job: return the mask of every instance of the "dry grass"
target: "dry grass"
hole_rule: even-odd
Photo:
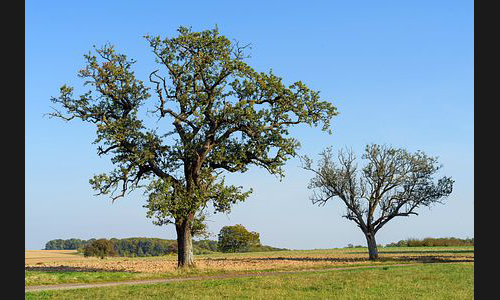
[[[75,250],[25,250],[25,265],[32,265],[48,263],[70,262],[77,261],[86,261],[95,260],[95,258],[85,258]]]

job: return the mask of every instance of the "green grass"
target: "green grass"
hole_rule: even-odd
[[[211,271],[205,270],[191,269],[193,270],[182,270],[166,273],[150,273],[128,272],[82,272],[80,271],[76,272],[56,271],[52,272],[32,271],[25,271],[25,286],[51,285],[79,283],[94,283],[113,282],[139,280],[154,279],[179,278],[184,277],[193,277],[214,275],[221,274],[226,274],[229,272],[222,270],[215,270]],[[241,272],[230,272],[236,274]]]
[[[236,299],[474,299],[474,263],[461,263],[459,264],[431,264],[415,266],[395,267],[388,267],[373,269],[357,269],[337,271],[323,271],[294,274],[246,278],[188,281],[184,282],[144,285],[119,286],[115,287],[25,293],[25,299],[181,299],[219,299],[223,298]]]
[[[25,286],[44,285],[51,285],[67,283],[82,283],[105,282],[119,281],[140,279],[161,278],[160,276],[155,277],[155,274],[145,274],[129,272],[53,272],[31,271],[25,271]]]
[[[95,283],[129,281],[137,280],[158,279],[209,276],[213,275],[230,274],[268,273],[279,271],[292,271],[304,269],[300,267],[295,268],[276,268],[264,270],[234,270],[230,271],[226,270],[203,270],[197,269],[177,270],[173,272],[163,273],[150,273],[128,272],[77,272],[55,271],[48,272],[38,271],[25,271],[25,286],[57,285],[60,284]],[[316,270],[339,267],[350,267],[369,266],[374,264],[372,263],[338,266],[317,266],[307,267],[308,270],[318,269]],[[377,263],[380,264],[390,264],[395,262]]]

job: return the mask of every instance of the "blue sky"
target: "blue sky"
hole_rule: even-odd
[[[245,2],[223,1],[73,1],[25,1],[25,249],[42,249],[48,240],[62,238],[156,237],[175,239],[175,228],[155,226],[146,216],[143,193],[136,192],[113,203],[104,196],[95,197],[88,181],[93,175],[112,169],[109,160],[96,156],[93,128],[82,122],[66,122],[42,116],[51,111],[50,96],[57,96],[60,85],[74,86],[77,93],[83,91],[82,81],[75,75],[84,65],[83,54],[107,42],[114,44],[118,50],[137,60],[136,75],[147,82],[148,74],[157,67],[144,35],[173,36],[180,25],[191,26],[195,32],[218,27],[221,34],[244,43],[251,43],[251,58],[246,62],[256,70],[266,72],[271,69],[287,83],[300,80],[336,106],[341,114],[332,120],[333,135],[329,135],[316,128],[298,128],[290,132],[303,143],[299,154],[316,158],[325,147],[352,147],[359,157],[366,143],[386,144],[414,151],[421,150],[432,156],[437,156],[443,165],[442,174],[455,178],[455,189],[445,204],[419,210],[420,215],[393,220],[377,233],[377,242],[383,244],[411,237],[474,237],[474,12],[473,1],[259,1]],[[209,228],[215,235],[225,225],[243,224],[250,230],[259,232],[264,244],[295,249],[327,248],[366,243],[360,230],[351,222],[341,217],[346,209],[336,200],[321,208],[311,204],[307,184],[311,174],[299,168],[300,160],[291,158],[285,169],[286,177],[281,181],[257,167],[244,174],[227,175],[227,181],[255,191],[246,202],[235,206],[230,215],[216,215],[210,218]]]

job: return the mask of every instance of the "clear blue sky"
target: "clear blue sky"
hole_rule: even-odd
[[[84,64],[83,55],[94,46],[110,42],[120,51],[137,60],[136,74],[147,82],[147,76],[156,66],[143,34],[173,36],[180,25],[190,26],[196,31],[218,27],[222,35],[252,45],[249,64],[259,72],[271,69],[287,83],[301,80],[338,108],[340,115],[332,120],[333,135],[315,129],[300,128],[291,132],[303,143],[300,152],[314,158],[327,146],[352,147],[360,156],[365,144],[372,142],[423,151],[432,156],[437,156],[443,165],[442,174],[456,179],[454,191],[445,204],[420,210],[420,215],[392,220],[377,235],[377,242],[383,244],[411,237],[417,238],[454,236],[463,238],[474,237],[474,1],[287,1],[230,1],[25,1],[25,249],[42,249],[48,240],[62,238],[154,237],[175,239],[175,228],[154,226],[146,216],[143,193],[134,193],[113,203],[104,196],[96,197],[88,182],[92,175],[110,170],[111,164],[107,158],[98,158],[93,142],[95,131],[89,124],[47,118],[42,115],[51,111],[50,97],[58,95],[59,87],[64,84],[74,86],[77,92],[83,90],[82,81],[75,75]],[[247,201],[234,207],[231,215],[213,215],[208,227],[215,235],[225,225],[243,224],[250,230],[259,232],[264,244],[295,249],[343,247],[349,243],[365,245],[364,236],[354,223],[340,217],[346,209],[335,200],[323,207],[311,205],[307,184],[311,174],[299,168],[299,159],[292,159],[287,163],[285,180],[281,181],[258,168],[252,168],[248,173],[228,176],[228,181],[255,190]]]

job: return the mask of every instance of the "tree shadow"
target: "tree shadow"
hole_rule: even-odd
[[[368,258],[361,258],[357,257],[349,258],[342,257],[344,258],[327,258],[307,257],[272,257],[268,258],[253,258],[249,260],[253,260],[270,261],[276,260],[280,260],[299,261],[319,261],[338,262],[357,262],[368,261]]]
[[[398,256],[400,257],[380,258],[377,260],[382,261],[401,261],[408,262],[431,263],[439,263],[470,262],[474,262],[474,257],[470,257],[469,259],[465,259],[464,257],[444,256],[422,256],[418,257],[412,256]]]
[[[127,270],[113,269],[108,269],[88,267],[65,266],[60,265],[62,266],[25,266],[25,271],[29,271],[52,272],[114,272],[120,272],[137,273],[139,272]]]
[[[357,257],[327,258],[305,257],[273,257],[259,258],[237,259],[217,258],[219,259],[208,259],[211,261],[281,261],[290,261],[313,262],[337,262],[341,263],[352,262],[370,262],[368,256],[366,257]],[[448,256],[393,256],[389,257],[379,257],[376,261],[387,262],[396,262],[400,261],[409,262],[432,263],[455,262],[474,262],[474,257],[466,258],[462,257]]]
[[[377,252],[380,254],[429,254],[450,253],[457,253],[455,254],[464,253],[474,253],[474,252],[473,248],[472,250],[426,250],[418,251],[420,250],[405,251],[403,250],[399,251],[389,250],[391,251],[381,250]]]

